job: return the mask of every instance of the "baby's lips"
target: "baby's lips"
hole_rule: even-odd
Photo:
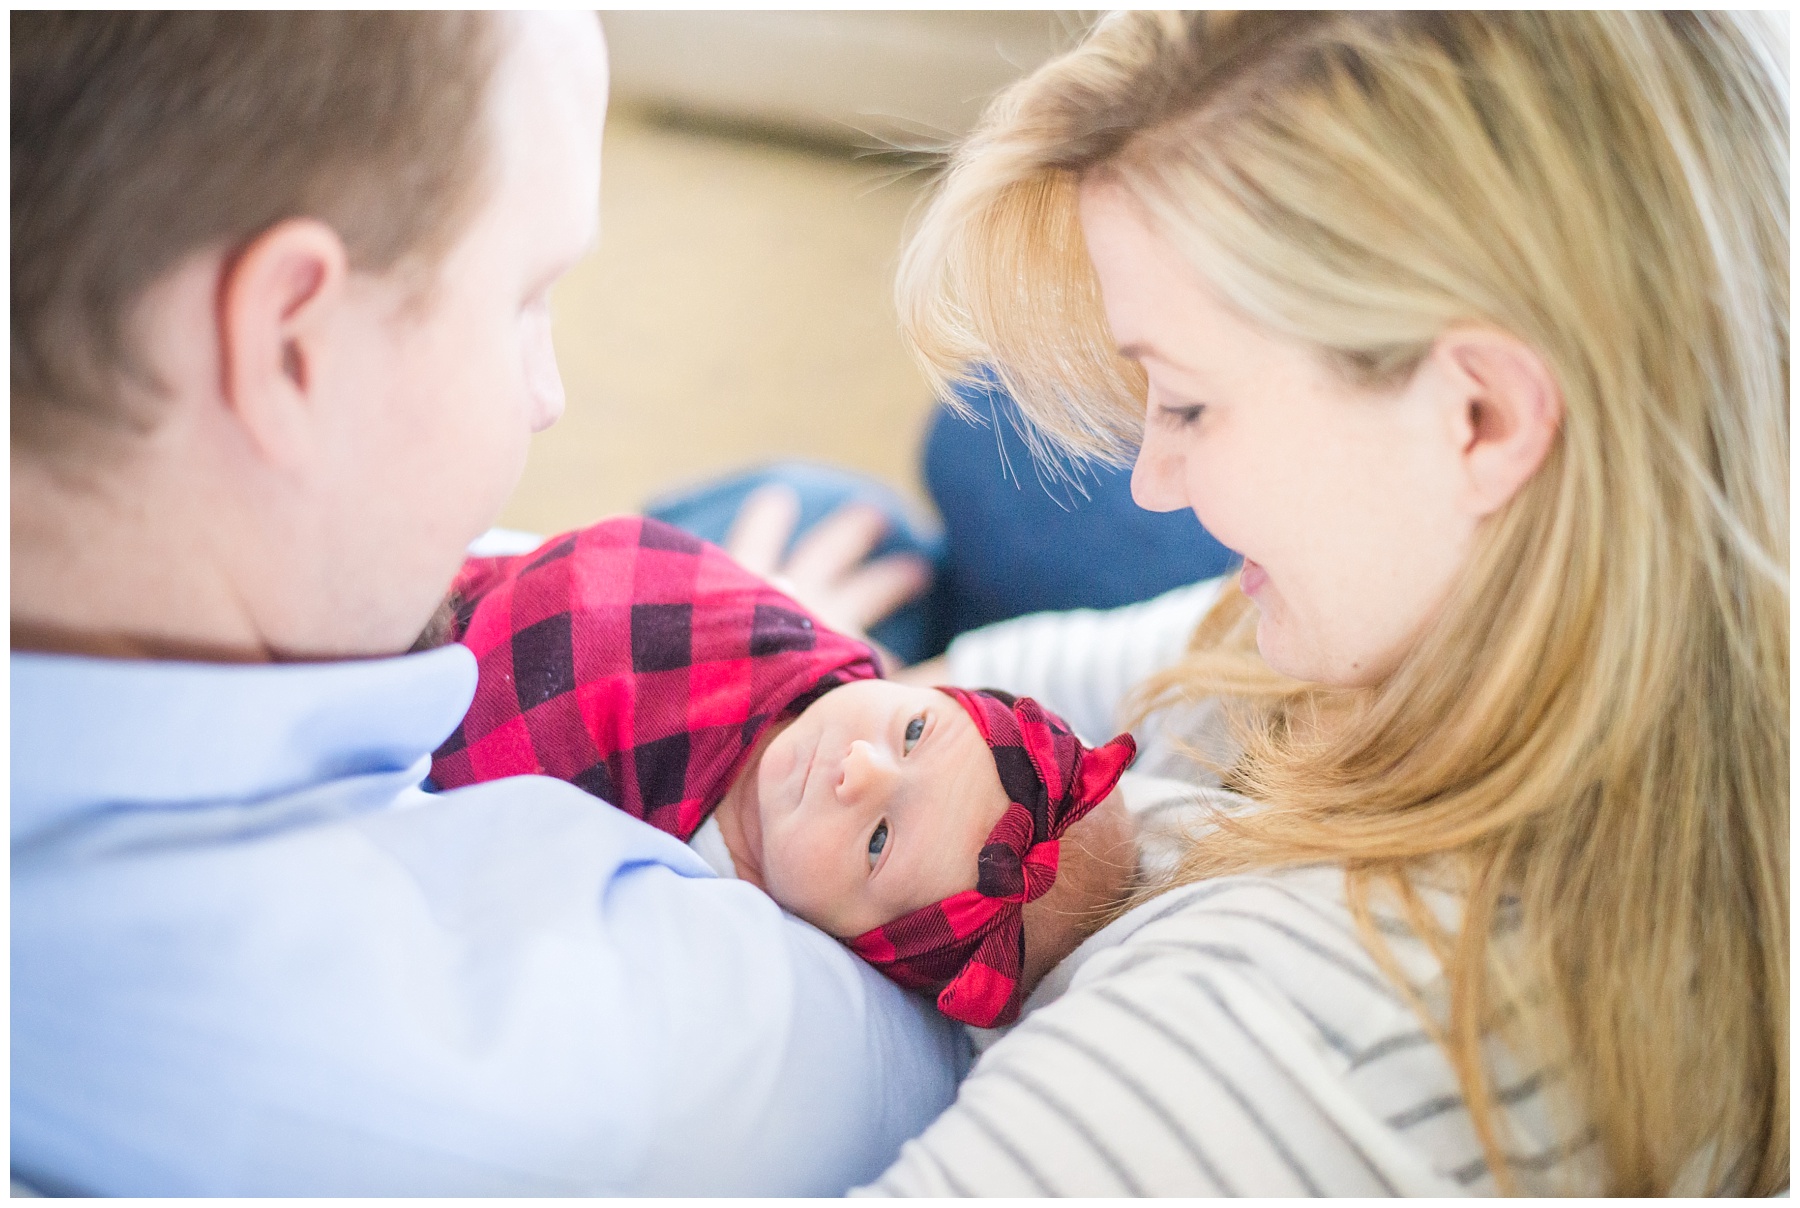
[[[792,774],[796,765],[796,745],[789,734],[785,733],[776,737],[765,750],[762,759],[762,767],[764,774],[774,781],[784,780]]]

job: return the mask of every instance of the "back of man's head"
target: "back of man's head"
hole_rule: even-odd
[[[500,41],[492,17],[465,13],[14,12],[11,16],[12,110],[12,427],[15,444],[55,446],[74,428],[94,424],[146,431],[157,421],[155,403],[127,405],[121,381],[156,386],[131,341],[132,306],[152,283],[190,254],[239,248],[276,223],[299,215],[321,219],[340,232],[355,268],[383,272],[414,259],[426,264],[449,245],[481,196],[487,161],[482,108]]]

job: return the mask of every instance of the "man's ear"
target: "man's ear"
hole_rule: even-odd
[[[342,238],[329,226],[313,219],[289,219],[263,232],[223,267],[219,293],[219,323],[223,398],[253,445],[271,462],[292,470],[304,463],[311,449],[321,365],[326,358],[332,319],[343,298],[349,262]]]
[[[1564,414],[1561,390],[1544,359],[1526,343],[1496,328],[1454,328],[1440,336],[1429,355],[1450,388],[1450,422],[1457,449],[1464,488],[1464,504],[1472,516],[1484,517],[1503,508],[1542,465],[1554,442]]]

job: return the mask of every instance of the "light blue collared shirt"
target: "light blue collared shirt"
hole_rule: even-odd
[[[420,789],[432,752],[459,720],[475,690],[474,658],[458,645],[415,656],[327,665],[221,666],[17,654],[12,657],[12,1167],[40,1190],[132,1195],[351,1194],[834,1193],[872,1178],[951,1100],[968,1055],[961,1032],[745,883],[715,878],[686,846],[557,780],[525,776],[435,795]]]

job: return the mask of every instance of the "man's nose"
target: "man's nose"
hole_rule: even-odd
[[[549,311],[547,304],[522,319],[522,354],[528,400],[530,429],[534,433],[547,429],[561,417],[565,407],[566,395],[552,341]]]
[[[851,743],[843,762],[837,787],[838,798],[844,805],[863,806],[877,800],[885,800],[892,790],[899,771],[893,760],[873,744],[859,738]]]

